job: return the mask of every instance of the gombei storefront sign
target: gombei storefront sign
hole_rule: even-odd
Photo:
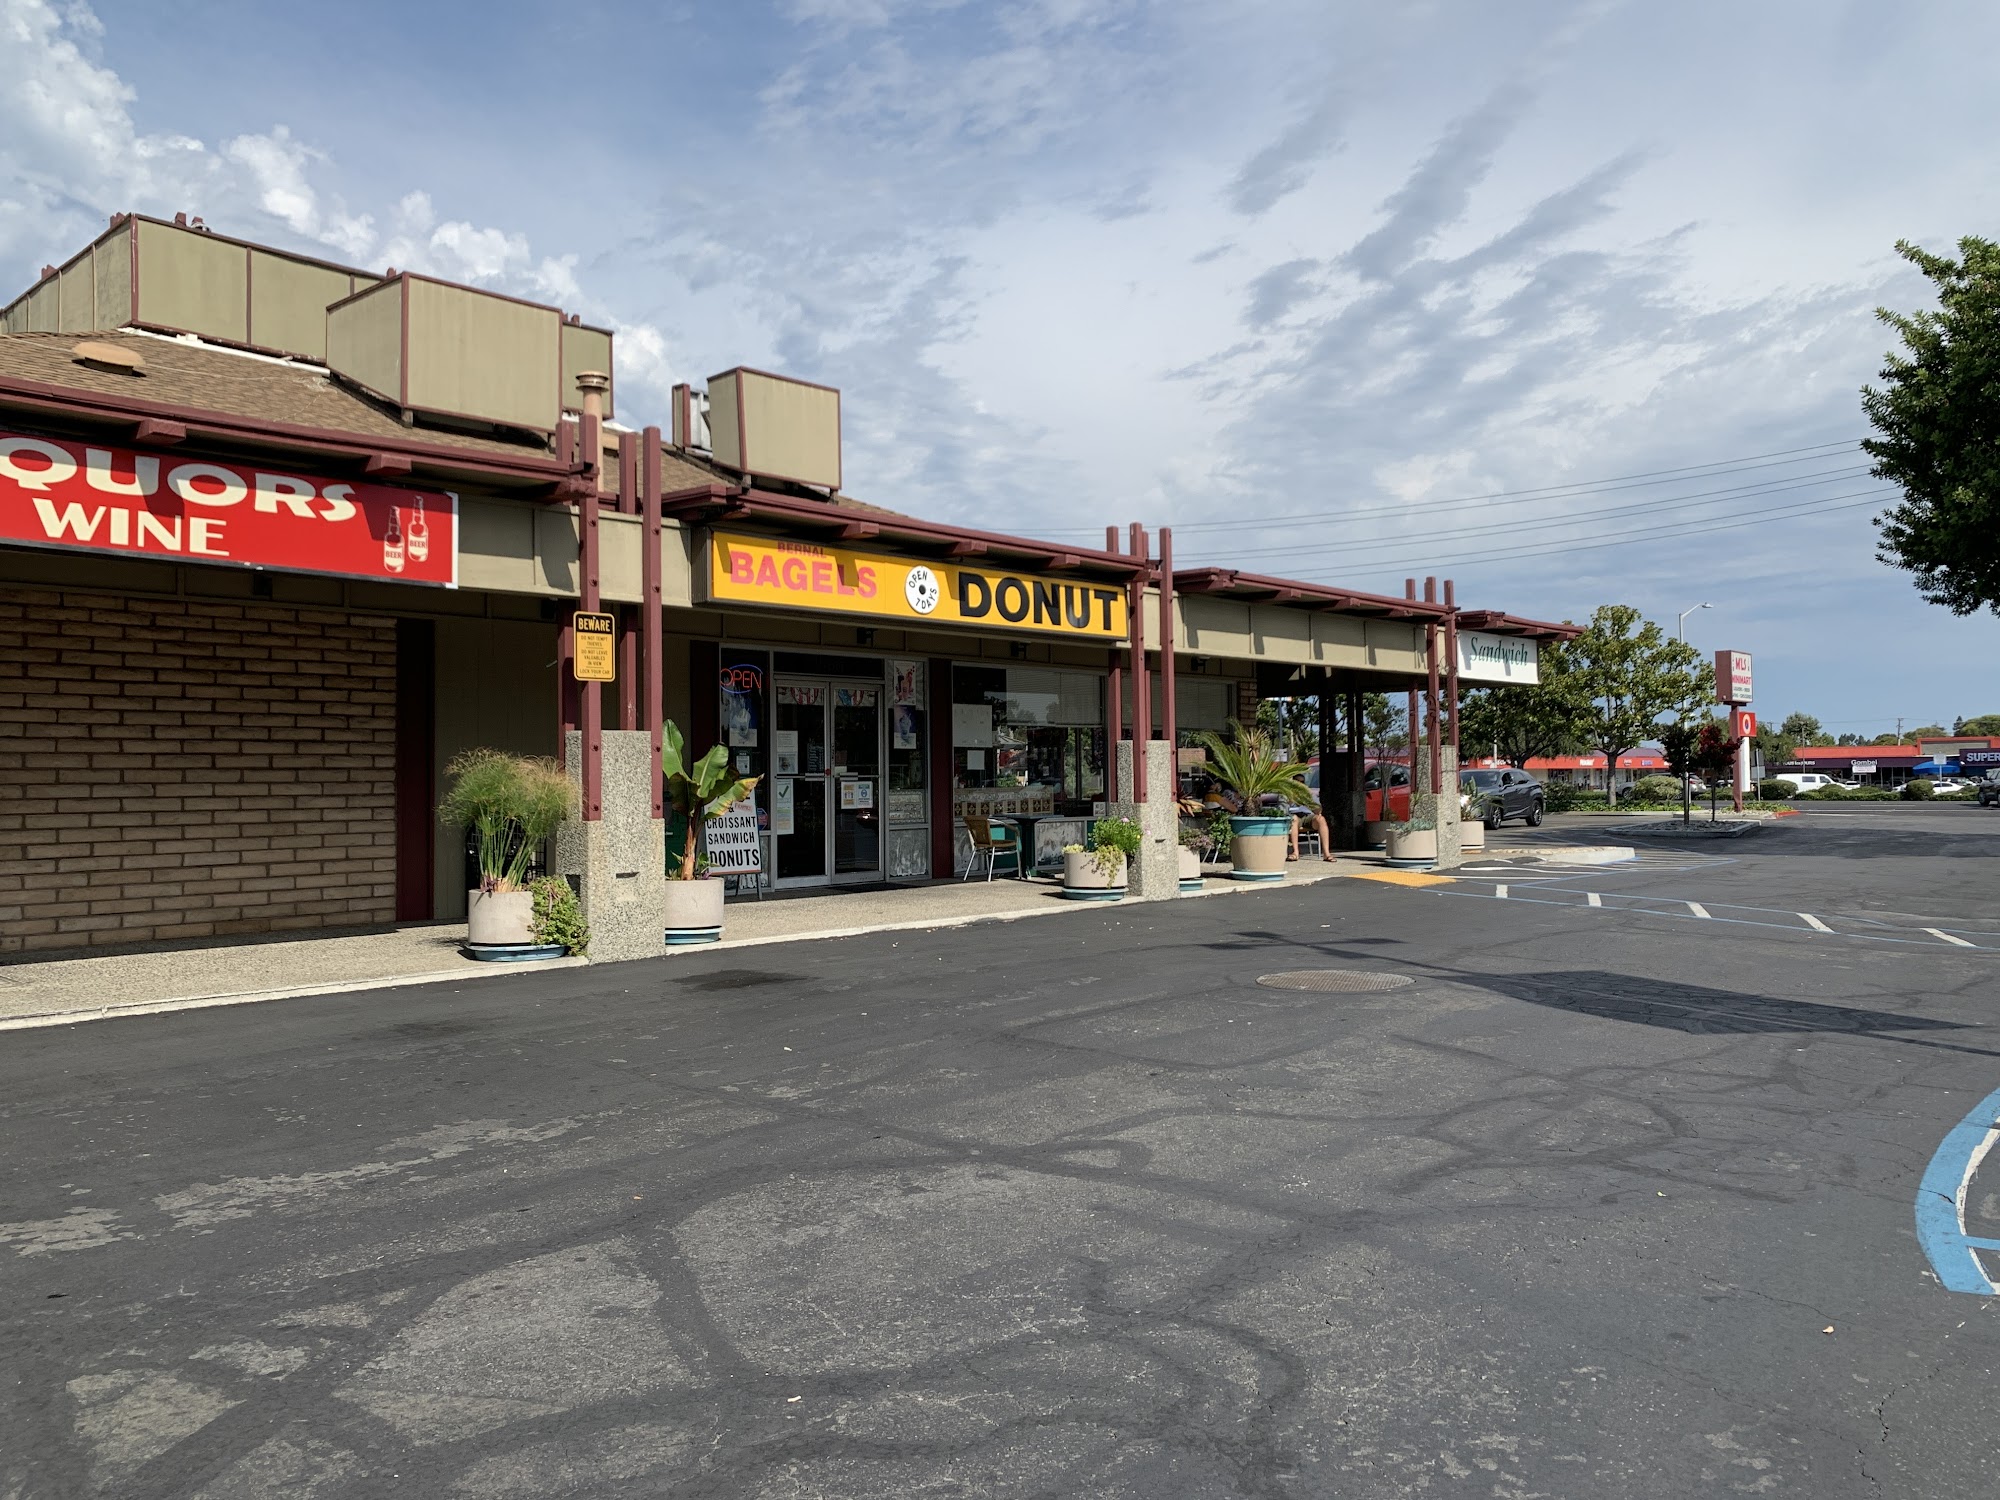
[[[1122,639],[1127,633],[1127,602],[1123,587],[1016,572],[923,561],[811,544],[715,533],[706,548],[701,589],[705,601],[886,617],[905,621],[1049,632],[1100,639]]]
[[[36,546],[456,586],[457,496],[302,476],[241,464],[189,459],[0,432],[0,541]]]

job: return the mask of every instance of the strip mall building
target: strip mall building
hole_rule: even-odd
[[[1449,751],[1456,681],[1533,680],[1536,642],[1570,628],[1459,608],[1448,590],[1397,598],[1212,568],[1183,570],[1136,525],[1089,548],[971,530],[868,506],[841,491],[839,392],[739,368],[677,393],[671,433],[619,424],[612,335],[550,308],[409,274],[335,266],[182,224],[121,215],[99,239],[0,312],[0,786],[0,953],[463,918],[468,882],[463,847],[434,817],[446,763],[473,745],[563,756],[577,767],[585,821],[603,816],[599,766],[605,730],[658,733],[667,716],[765,782],[760,812],[780,885],[934,879],[962,866],[961,817],[982,811],[1071,812],[1173,790],[1144,786],[1145,756],[1115,785],[1120,740],[1183,739],[1252,712],[1259,696],[1319,694],[1327,712],[1369,690],[1425,696],[1429,743]],[[616,680],[601,687],[574,679],[572,621],[578,610],[614,617]],[[1361,784],[1359,744],[1331,758],[1329,811],[1345,827]]]

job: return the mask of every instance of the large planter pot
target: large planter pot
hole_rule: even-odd
[[[471,957],[485,961],[522,961],[562,956],[562,945],[537,945],[533,939],[533,894],[528,891],[501,893],[472,890],[468,892],[467,941],[466,948]]]
[[[1290,827],[1290,817],[1231,816],[1231,879],[1260,884],[1284,880]]]
[[[1182,846],[1177,849],[1178,863],[1178,888],[1182,893],[1199,892],[1203,888],[1202,865],[1200,857],[1193,849]]]
[[[1370,849],[1381,849],[1385,847],[1389,832],[1395,826],[1392,822],[1375,820],[1364,822],[1363,839],[1364,845]]]
[[[1460,822],[1460,845],[1462,850],[1483,850],[1486,845],[1486,825],[1481,821],[1475,819]]]
[[[664,914],[665,926],[664,942],[669,946],[684,946],[718,942],[722,933],[725,883],[722,879],[697,878],[692,880],[668,880],[665,884]]]
[[[1438,857],[1438,837],[1435,830],[1390,831],[1387,844],[1387,859],[1391,865],[1428,868],[1434,866]]]
[[[1068,900],[1113,901],[1121,899],[1127,892],[1127,863],[1122,853],[1118,858],[1114,870],[1108,875],[1099,867],[1090,851],[1065,852],[1062,882],[1061,897]]]

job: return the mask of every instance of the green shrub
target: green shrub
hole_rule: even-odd
[[[533,897],[532,936],[537,945],[560,944],[568,955],[581,956],[587,951],[589,932],[575,891],[567,879],[547,875],[529,883]]]
[[[1607,807],[1608,801],[1605,793],[1562,782],[1551,780],[1545,786],[1544,800],[1545,812],[1559,813]]]
[[[1648,775],[1636,779],[1629,794],[1636,800],[1654,803],[1674,803],[1679,801],[1681,793],[1680,781],[1676,777],[1664,775]]]
[[[1903,800],[1930,800],[1934,794],[1933,782],[1926,778],[1919,777],[1904,783],[1899,793]]]
[[[1799,793],[1799,788],[1792,782],[1776,778],[1767,778],[1758,782],[1756,790],[1758,798],[1765,800],[1781,800],[1791,798]]]

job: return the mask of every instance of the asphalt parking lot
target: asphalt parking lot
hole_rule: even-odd
[[[1566,869],[1523,858],[1421,890],[1350,880],[1247,897],[1093,911],[1050,922],[893,934],[627,966],[9,1034],[1,1051],[0,1496],[1404,1496],[1981,1495],[2000,1488],[1992,1431],[2000,1298],[1947,1289],[1916,1229],[1920,1186],[1968,1111],[2000,1087],[2000,812],[1861,804],[1817,811],[1738,842],[1649,846],[1631,865]],[[1963,1230],[2000,1239],[2000,1183],[1966,1165]]]

